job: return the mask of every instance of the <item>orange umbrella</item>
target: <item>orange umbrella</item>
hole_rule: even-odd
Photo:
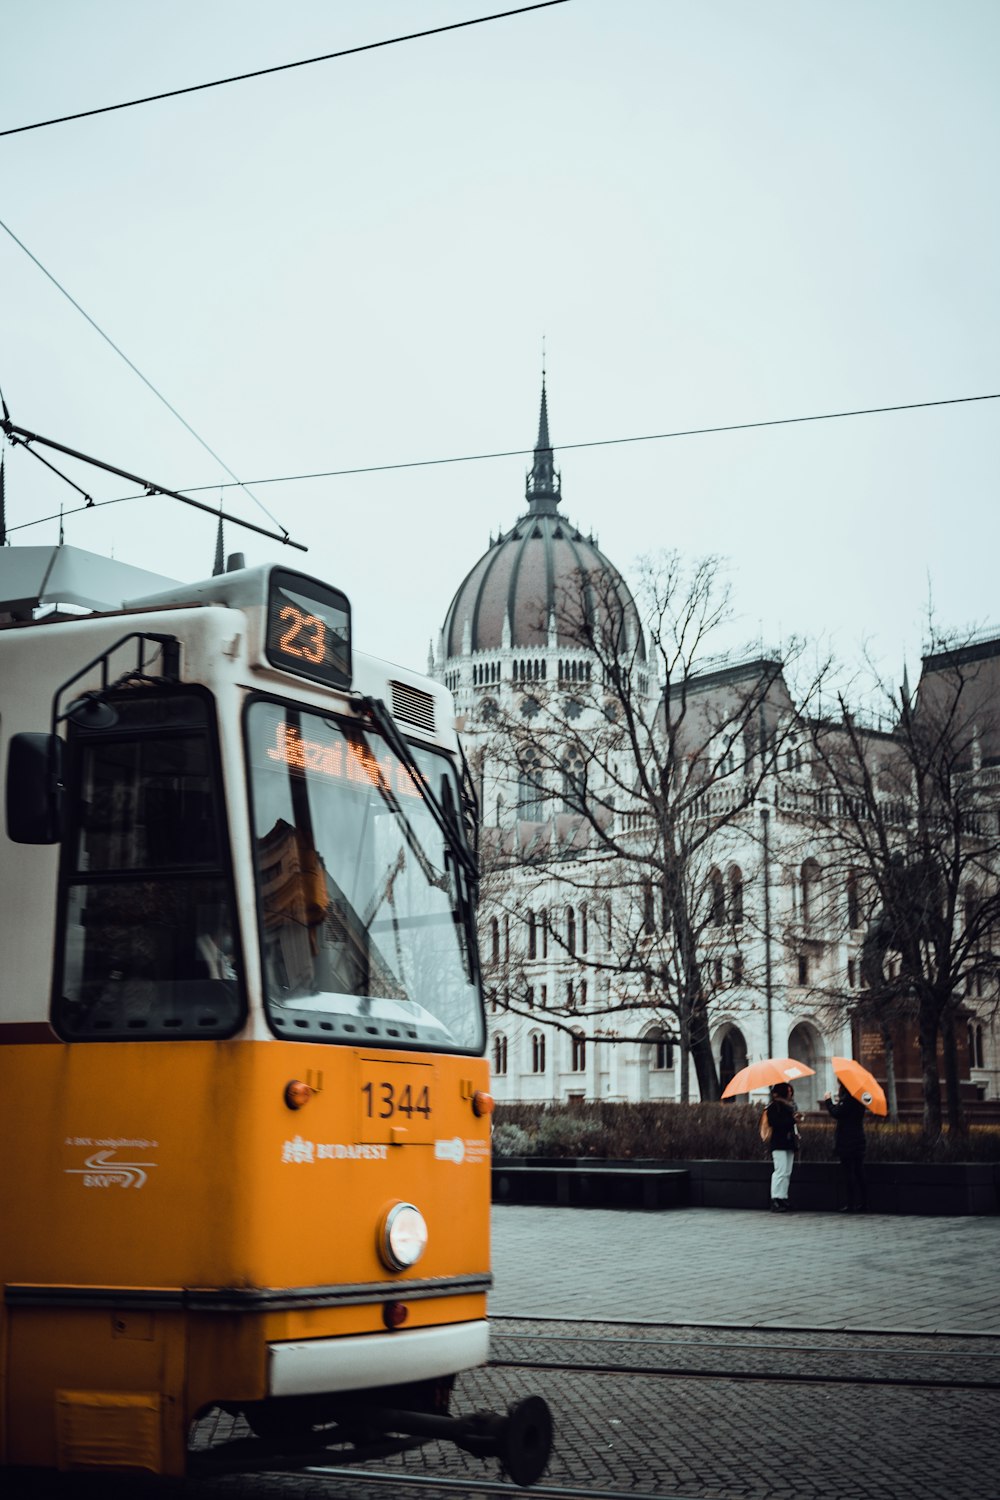
[[[815,1070],[790,1057],[766,1059],[751,1064],[739,1071],[726,1086],[722,1093],[723,1099],[758,1090],[780,1082],[790,1082],[795,1079],[814,1074]]]
[[[855,1060],[834,1056],[831,1061],[834,1074],[853,1097],[867,1107],[875,1115],[886,1116],[888,1112],[886,1096],[881,1086],[872,1074]]]

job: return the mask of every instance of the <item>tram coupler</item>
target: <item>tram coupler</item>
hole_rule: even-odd
[[[552,1447],[553,1425],[550,1410],[545,1400],[538,1396],[531,1396],[511,1405],[506,1414],[481,1412],[463,1418],[381,1408],[374,1418],[383,1430],[452,1442],[464,1451],[481,1458],[497,1457],[510,1480],[522,1487],[530,1486],[540,1479],[548,1463]]]

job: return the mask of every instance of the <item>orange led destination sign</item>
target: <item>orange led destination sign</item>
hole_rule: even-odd
[[[388,751],[380,758],[367,746],[351,740],[335,739],[325,741],[303,736],[299,729],[284,722],[277,722],[274,743],[265,750],[268,759],[305,772],[355,784],[373,786],[400,796],[423,798],[423,792],[406,767]]]
[[[265,644],[266,656],[271,665],[331,687],[349,686],[351,681],[350,603],[342,592],[322,583],[276,567],[269,575]]]

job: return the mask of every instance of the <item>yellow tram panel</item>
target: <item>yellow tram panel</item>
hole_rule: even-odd
[[[19,1229],[5,1244],[4,1282],[115,1287],[276,1287],[374,1281],[386,1273],[376,1253],[376,1213],[394,1199],[417,1198],[431,1230],[421,1277],[488,1269],[489,1121],[478,1119],[461,1091],[462,1078],[486,1085],[486,1065],[476,1058],[417,1060],[388,1052],[380,1057],[304,1044],[233,1042],[47,1046],[7,1049],[0,1109],[6,1139],[19,1139],[19,1174],[6,1184],[5,1199]],[[396,1126],[365,1114],[364,1084],[391,1079],[398,1090],[412,1074],[411,1099],[428,1087],[433,1112]],[[323,1085],[299,1111],[284,1103],[286,1085],[309,1074],[322,1075]],[[44,1128],[39,1115],[38,1098],[46,1099]]]

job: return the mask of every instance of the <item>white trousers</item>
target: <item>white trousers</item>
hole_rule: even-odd
[[[787,1200],[795,1155],[792,1150],[772,1150],[773,1170],[771,1184],[771,1199]]]

